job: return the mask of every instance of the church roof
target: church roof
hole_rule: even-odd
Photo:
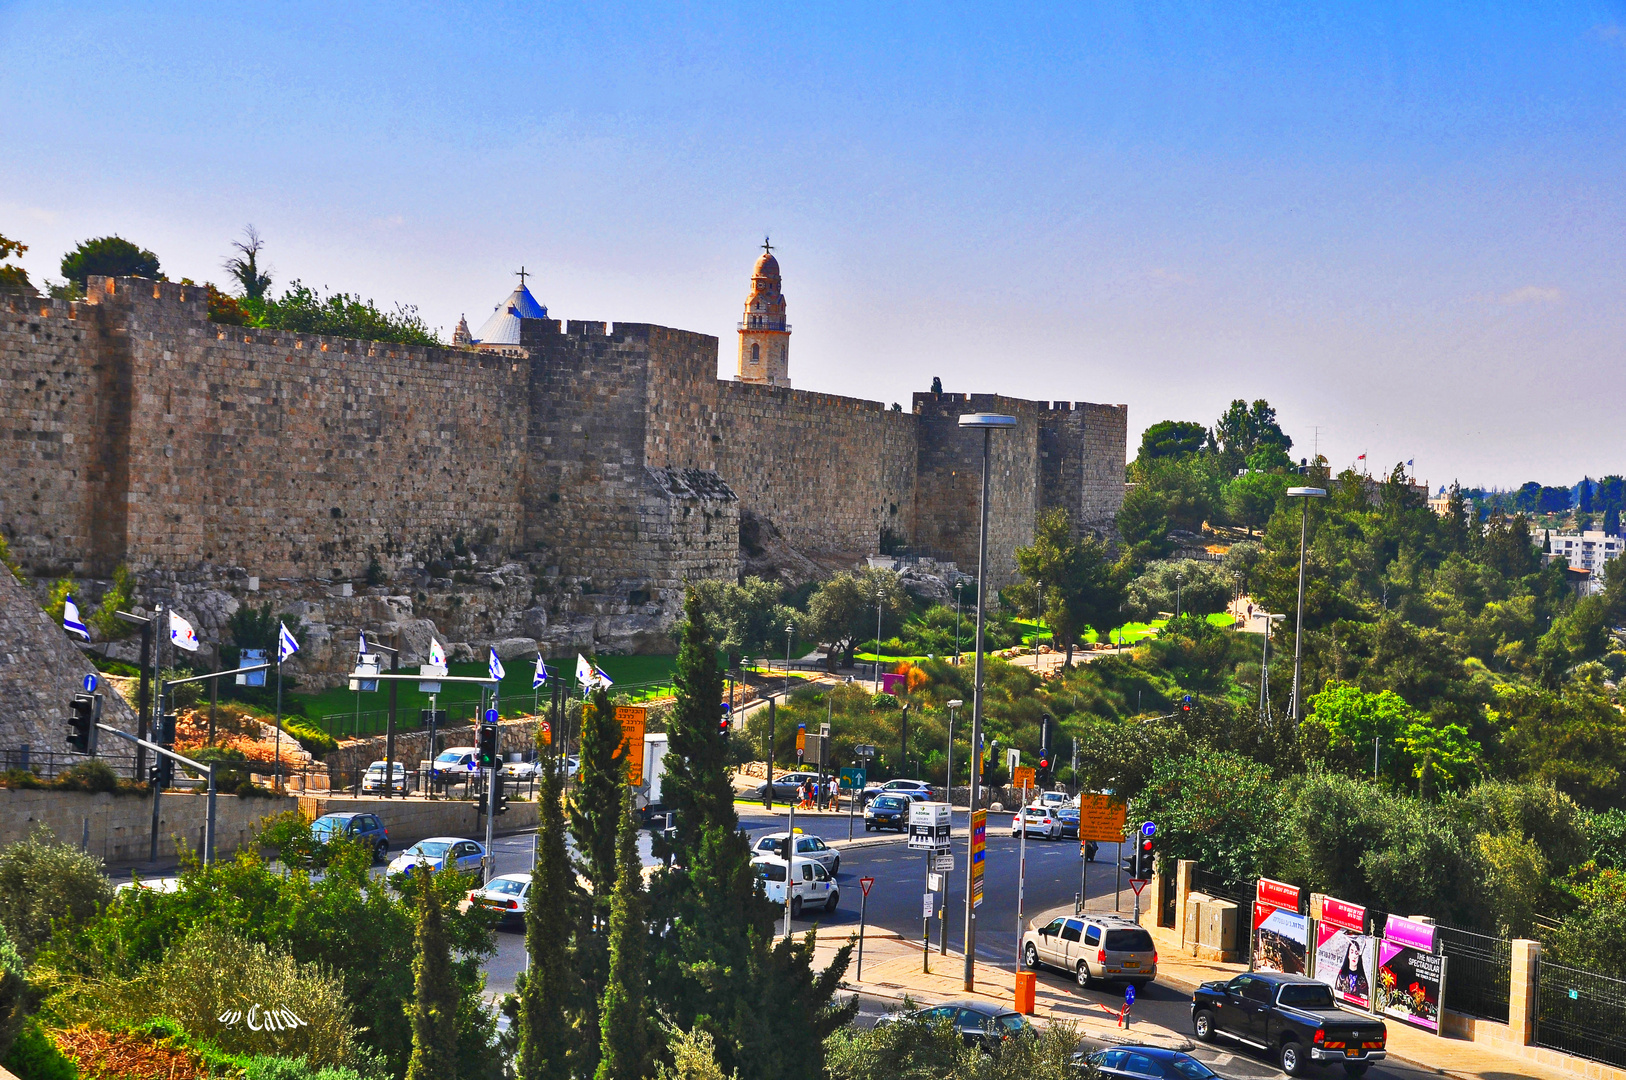
[[[481,344],[517,345],[520,341],[520,319],[525,318],[548,318],[546,307],[538,303],[523,282],[499,305],[473,336],[474,342]]]

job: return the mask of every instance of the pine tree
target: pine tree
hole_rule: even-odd
[[[626,760],[617,753],[623,737],[607,692],[600,689],[583,708],[579,742],[580,760],[578,780],[569,811],[569,826],[578,854],[575,870],[586,882],[592,894],[575,919],[576,969],[582,992],[573,1006],[577,1035],[572,1071],[576,1076],[592,1076],[598,1068],[598,998],[608,978],[609,959],[604,928],[608,925],[617,870],[616,851],[626,777]]]
[[[599,1010],[601,1031],[600,1056],[594,1080],[644,1080],[652,1066],[651,1030],[645,1007],[648,988],[646,906],[630,787],[624,787],[620,828],[617,845],[617,875],[609,921],[609,971]]]
[[[437,883],[425,874],[416,879],[418,920],[414,963],[415,993],[412,1008],[412,1048],[405,1080],[450,1080],[458,1075],[458,994],[452,969],[452,960]]]
[[[571,961],[572,933],[581,904],[567,850],[558,758],[550,754],[546,759],[539,794],[539,822],[535,865],[527,900],[525,921],[528,968],[519,1003],[518,1077],[522,1080],[568,1080],[570,1051],[575,1039],[568,1006],[583,997],[579,971]]]
[[[676,814],[675,834],[670,840],[658,836],[655,850],[667,863],[685,865],[693,858],[702,829],[708,826],[734,831],[738,825],[733,789],[727,774],[727,735],[721,728],[722,674],[718,664],[717,649],[697,595],[689,593],[674,680],[678,702],[667,723],[668,750],[663,762],[662,794],[664,805]]]

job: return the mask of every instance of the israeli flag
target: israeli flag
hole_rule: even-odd
[[[538,653],[533,679],[533,690],[541,688],[546,683],[550,676],[549,672],[542,656]]]
[[[169,614],[169,627],[172,644],[178,648],[188,651],[196,652],[199,648],[199,643],[194,629],[188,621],[171,610]]]
[[[279,621],[278,655],[278,664],[282,663],[299,651],[300,647],[297,641],[288,629],[285,624]]]
[[[594,676],[594,668],[579,652],[575,672],[578,683],[584,688],[588,687],[592,683]]]
[[[447,669],[446,655],[442,646],[433,636],[429,645],[428,658],[428,666],[440,674],[445,674]]]
[[[358,657],[358,667],[368,652],[364,629],[359,632]]]
[[[63,614],[63,625],[66,632],[79,637],[88,642],[91,638],[87,626],[83,623],[77,606],[71,594],[65,596]]]
[[[505,671],[497,654],[496,654],[494,646],[489,648],[488,669],[490,677],[496,680],[500,680],[505,677]]]
[[[603,670],[594,666],[594,674],[597,685],[601,688],[606,689],[613,685],[612,681]]]

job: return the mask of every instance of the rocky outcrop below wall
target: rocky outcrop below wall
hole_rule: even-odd
[[[36,751],[65,752],[67,702],[81,689],[84,676],[96,670],[59,625],[42,611],[33,593],[22,587],[8,570],[0,566],[0,749],[14,749],[26,744]],[[135,715],[120,695],[104,688],[102,722],[134,732]]]

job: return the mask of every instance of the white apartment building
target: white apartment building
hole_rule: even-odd
[[[1589,530],[1582,532],[1564,532],[1547,530],[1542,533],[1553,556],[1564,555],[1571,567],[1585,569],[1592,573],[1594,582],[1601,586],[1605,564],[1621,555],[1626,548],[1626,539],[1597,530]]]

